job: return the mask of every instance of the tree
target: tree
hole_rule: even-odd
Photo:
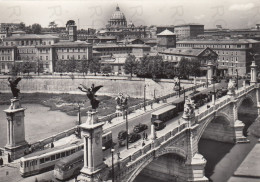
[[[24,22],[20,22],[19,27],[19,29],[24,31],[26,27]]]
[[[61,73],[66,72],[66,68],[65,61],[61,60],[58,60],[55,65],[55,72],[57,72]]]
[[[187,58],[182,57],[178,64],[178,75],[181,77],[186,78],[188,76],[189,78],[189,66],[188,64],[189,62]]]
[[[76,70],[76,61],[73,59],[69,59],[71,60],[67,60],[66,63],[66,71],[69,72],[75,72]]]
[[[135,73],[137,69],[137,64],[138,64],[136,60],[136,57],[133,55],[131,55],[129,54],[126,59],[124,66],[125,73],[127,74],[131,73],[130,74],[132,78],[133,73]]]
[[[34,69],[33,63],[29,61],[25,62],[22,64],[22,71],[23,73],[27,73],[29,77],[29,73]]]
[[[99,60],[97,59],[93,59],[89,61],[89,68],[90,72],[95,74],[96,77],[96,73],[99,72],[100,72],[101,64]]]
[[[43,72],[44,68],[43,70],[43,63],[38,59],[40,58],[36,58],[35,63],[36,61],[35,72],[39,73],[38,74],[39,77],[39,74]]]
[[[82,62],[82,72],[84,77],[84,73],[87,75],[89,68],[89,61],[85,59],[83,59]]]
[[[163,72],[165,77],[168,78],[174,78],[175,77],[175,73],[174,69],[175,71],[174,63],[170,62],[164,62],[164,72]]]
[[[75,25],[75,21],[73,20],[68,20],[66,24],[66,28],[68,25]]]
[[[41,25],[36,23],[31,26],[32,32],[32,33],[36,34],[40,34],[41,32]]]
[[[56,27],[57,29],[57,23],[56,25],[55,21],[51,21],[53,22],[50,22],[48,26],[50,26],[48,27],[52,29],[53,32]]]
[[[196,77],[200,76],[200,73],[201,61],[196,59],[192,59],[190,60],[189,61],[189,70],[190,74]]]
[[[110,65],[106,64],[106,65],[102,67],[102,72],[105,74],[107,74],[112,72],[112,69]]]

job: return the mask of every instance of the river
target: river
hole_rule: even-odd
[[[49,107],[45,107],[39,104],[23,104],[22,107],[27,108],[25,111],[25,137],[28,142],[34,142],[41,139],[51,136],[58,133],[59,132],[69,129],[76,125],[77,116],[69,116],[65,113],[58,111],[50,111]],[[6,114],[2,111],[8,108],[8,105],[0,105],[0,147],[4,147],[5,145],[7,140],[6,135],[7,137],[7,125]]]

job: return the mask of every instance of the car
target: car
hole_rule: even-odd
[[[149,128],[148,127],[146,124],[140,124],[142,123],[139,124],[133,127],[135,128],[132,130],[136,133],[139,133]]]
[[[137,133],[133,133],[129,134],[128,142],[131,143],[133,143],[139,140],[140,138],[141,140],[141,135]]]
[[[126,139],[127,137],[127,132],[124,130],[123,130],[119,132],[118,135],[118,140],[121,141]]]

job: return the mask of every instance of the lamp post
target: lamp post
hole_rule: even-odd
[[[111,149],[112,157],[112,182],[114,182],[114,153],[115,149],[113,148]]]
[[[235,72],[236,70],[236,82],[237,80],[236,84],[237,82],[236,86],[238,91],[238,70],[236,68]]]
[[[180,76],[178,76],[178,78],[179,84],[178,82],[179,90],[179,98],[180,96],[181,87],[180,82]]]
[[[146,97],[146,85],[144,85],[144,111],[146,111],[146,105],[145,107]]]
[[[127,151],[129,149],[128,138],[128,114],[127,110],[125,110],[126,124],[126,133],[127,133],[126,137],[126,141]]]

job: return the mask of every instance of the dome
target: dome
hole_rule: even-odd
[[[124,14],[121,12],[119,7],[117,5],[116,10],[112,15],[110,19],[111,20],[125,20],[126,19]]]

